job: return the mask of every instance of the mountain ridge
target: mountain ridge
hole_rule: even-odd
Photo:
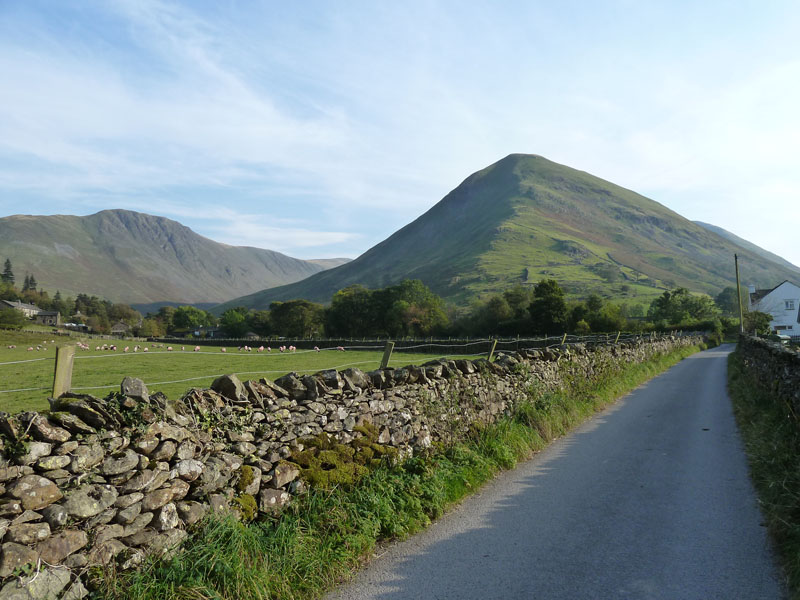
[[[349,263],[295,283],[241,297],[215,308],[216,312],[235,305],[266,309],[271,301],[303,298],[327,303],[337,290],[356,283],[373,288],[394,284],[404,278],[418,278],[444,298],[462,306],[517,284],[530,285],[543,278],[556,278],[572,296],[583,297],[592,293],[643,303],[668,288],[679,285],[714,295],[734,281],[733,252],[748,256],[745,280],[761,287],[793,271],[696,224],[655,201],[583,171],[557,164],[537,155],[512,154],[471,175],[426,212]]]
[[[39,284],[52,292],[59,290],[64,294],[86,293],[130,304],[147,304],[165,302],[216,304],[231,298],[270,286],[291,283],[321,271],[339,259],[324,259],[314,262],[293,258],[272,250],[224,244],[205,238],[179,222],[163,217],[121,209],[110,209],[86,216],[64,215],[16,215],[0,218],[0,257],[10,259],[17,279],[21,281],[24,272],[34,274]]]

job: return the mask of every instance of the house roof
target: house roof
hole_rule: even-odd
[[[2,302],[11,307],[21,310],[34,310],[40,313],[40,309],[37,306],[30,304],[23,303],[19,301],[2,300]]]
[[[770,293],[777,289],[786,283],[800,287],[788,280],[781,281],[781,283],[770,289],[758,289],[754,292],[750,294],[750,299],[752,305],[758,302]]]

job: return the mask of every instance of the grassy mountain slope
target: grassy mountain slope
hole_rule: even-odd
[[[371,287],[382,287],[406,278],[419,278],[441,296],[463,306],[473,299],[520,283],[533,284],[545,277],[555,277],[574,297],[594,293],[646,303],[664,288],[678,285],[713,294],[734,283],[733,252],[747,258],[743,279],[763,287],[784,280],[793,271],[692,222],[652,200],[591,175],[534,155],[513,154],[472,175],[430,210],[352,262],[293,284],[262,291],[227,303],[217,309],[238,305],[265,308],[273,301],[300,297],[327,303],[335,291],[356,282]]]
[[[747,249],[767,260],[783,266],[788,269],[794,272],[796,277],[800,276],[800,267],[795,265],[779,256],[760,247],[720,227],[699,221],[693,221],[698,225],[732,242],[742,248]]]
[[[15,215],[0,219],[0,260],[10,259],[20,286],[26,273],[32,273],[43,288],[53,292],[57,289],[64,294],[87,293],[130,304],[165,302],[192,303],[217,303],[267,287],[291,283],[323,270],[325,265],[297,259],[273,251],[249,247],[236,247],[218,243],[203,237],[177,222],[165,218],[124,210],[108,210],[84,217],[66,215],[44,216]]]

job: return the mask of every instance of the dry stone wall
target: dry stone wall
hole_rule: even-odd
[[[612,375],[626,363],[642,362],[655,355],[700,342],[698,337],[664,337],[604,346],[571,345],[499,355],[496,360],[437,360],[419,366],[363,372],[356,369],[323,371],[312,375],[287,374],[279,379],[241,382],[234,376],[221,377],[208,389],[191,389],[179,400],[169,400],[160,393],[150,394],[140,380],[125,378],[119,392],[103,399],[71,393],[52,400],[50,413],[0,414],[0,600],[28,598],[82,598],[88,594],[81,575],[94,566],[112,566],[117,569],[135,569],[148,555],[172,553],[186,536],[188,530],[210,511],[230,511],[248,521],[261,513],[274,513],[308,486],[293,460],[315,436],[325,435],[342,444],[354,444],[370,435],[370,442],[404,456],[463,437],[474,422],[492,422],[524,399],[569,385],[575,377],[584,382]]]
[[[754,377],[761,386],[791,407],[795,420],[800,420],[800,353],[785,347],[780,343],[754,337],[742,335],[739,340],[738,349],[748,373]]]

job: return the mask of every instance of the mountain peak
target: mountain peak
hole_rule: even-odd
[[[678,285],[715,295],[735,280],[729,262],[734,250],[749,255],[747,280],[764,286],[787,278],[790,270],[682,217],[657,202],[585,172],[553,162],[539,155],[513,153],[468,177],[427,212],[351,262],[296,283],[238,299],[232,303],[265,309],[271,301],[299,298],[328,302],[336,291],[354,283],[376,288],[394,284],[405,278],[418,278],[444,298],[463,306],[475,299],[518,285],[532,285],[542,278],[555,278],[575,297],[596,293],[644,304],[664,290]]]
[[[292,258],[274,251],[221,244],[201,236],[179,222],[164,217],[123,209],[109,209],[87,216],[54,215],[48,216],[16,216],[0,218],[0,257],[9,258],[17,273],[34,273],[40,284],[50,291],[61,290],[62,294],[87,293],[107,298],[113,301],[139,304],[163,302],[194,303],[214,303],[262,289],[265,285],[281,285],[299,280],[325,269],[328,265]]]

